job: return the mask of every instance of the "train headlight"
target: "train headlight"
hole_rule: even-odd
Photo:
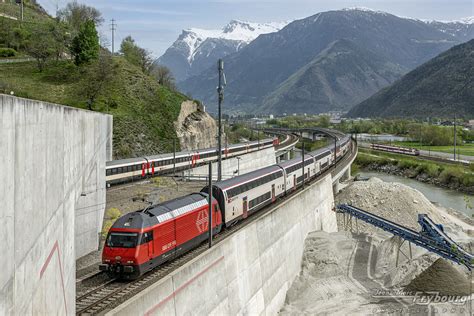
[[[132,264],[135,262],[132,260],[127,261],[128,264]]]

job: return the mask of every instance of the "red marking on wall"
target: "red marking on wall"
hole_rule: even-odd
[[[42,278],[44,273],[49,265],[50,262],[54,253],[56,252],[58,256],[61,280],[61,285],[63,293],[64,305],[66,313],[67,315],[66,293],[65,295],[64,280],[62,266],[59,247],[59,246],[57,239],[47,258],[40,272],[40,281]]]
[[[224,259],[224,256],[222,256],[219,258],[210,265],[196,275],[192,278],[182,285],[171,294],[147,311],[144,315],[147,316],[151,315],[153,313],[160,307],[171,299],[175,297],[178,293],[188,286],[205,273]]]

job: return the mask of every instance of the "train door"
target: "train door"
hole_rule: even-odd
[[[306,178],[309,179],[310,177],[310,169],[308,166],[307,170],[307,174]]]
[[[143,163],[142,166],[142,177],[145,177],[146,173],[146,163]]]
[[[243,218],[247,218],[248,214],[248,208],[247,197],[244,197],[243,200]]]
[[[148,245],[148,255],[150,259],[153,258],[154,254],[154,248],[153,235],[153,231],[149,231],[149,232],[144,233],[144,238],[146,238],[146,241]]]
[[[293,189],[296,190],[297,184],[297,178],[295,173],[293,176],[293,179],[294,185]]]
[[[275,184],[272,184],[271,195],[272,193],[272,202],[276,201],[275,200]]]

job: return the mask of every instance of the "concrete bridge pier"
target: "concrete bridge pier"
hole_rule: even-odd
[[[282,154],[277,157],[277,163],[279,163],[283,161],[286,161],[291,159],[291,152],[293,151],[289,150],[287,151],[286,152]]]
[[[351,165],[347,165],[349,166],[345,169],[344,173],[341,178],[342,181],[346,181],[350,179],[351,177]]]

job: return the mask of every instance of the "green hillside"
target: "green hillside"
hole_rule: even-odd
[[[456,113],[459,117],[474,118],[474,39],[468,42],[454,47],[436,57],[412,71],[390,86],[382,90],[353,108],[348,115],[352,117],[415,117],[419,118],[434,117],[452,118]]]
[[[107,68],[108,75],[98,79],[96,74],[101,71],[101,61],[77,66],[67,52],[58,58],[54,57],[49,58],[41,72],[36,61],[26,62],[4,63],[0,57],[0,93],[13,93],[17,96],[51,102],[86,109],[88,108],[88,94],[97,81],[102,86],[91,106],[94,111],[112,114],[114,123],[114,158],[126,158],[172,151],[173,139],[177,139],[173,122],[177,119],[181,103],[188,97],[159,84],[157,80],[145,72],[138,66],[130,63],[126,58],[119,56],[112,57],[109,52],[101,49],[101,58]],[[4,17],[0,17],[0,26],[9,24],[7,28],[0,29],[0,33],[10,30],[14,40],[18,29],[29,29],[34,37],[42,25],[56,22],[38,6],[31,2],[27,2],[25,12],[25,19],[23,23]],[[11,3],[0,3],[0,12],[12,17],[19,6]],[[16,48],[17,57],[28,57],[28,51],[21,42]],[[0,47],[11,47],[15,41],[7,41],[0,35]]]
[[[114,118],[114,157],[120,158],[150,154],[166,151],[172,151],[172,141],[176,136],[173,124],[179,114],[181,101],[187,100],[185,96],[161,86],[152,78],[145,75],[136,67],[131,65],[122,58],[117,57],[113,60],[117,68],[117,74],[107,85],[94,105],[94,110],[112,114]],[[42,74],[38,71],[34,62],[23,62],[25,63],[0,64],[0,92],[8,93],[12,90],[16,96],[40,100],[87,109],[86,101],[80,94],[80,88],[86,78],[81,78],[80,70],[67,62],[59,62],[49,67]]]

